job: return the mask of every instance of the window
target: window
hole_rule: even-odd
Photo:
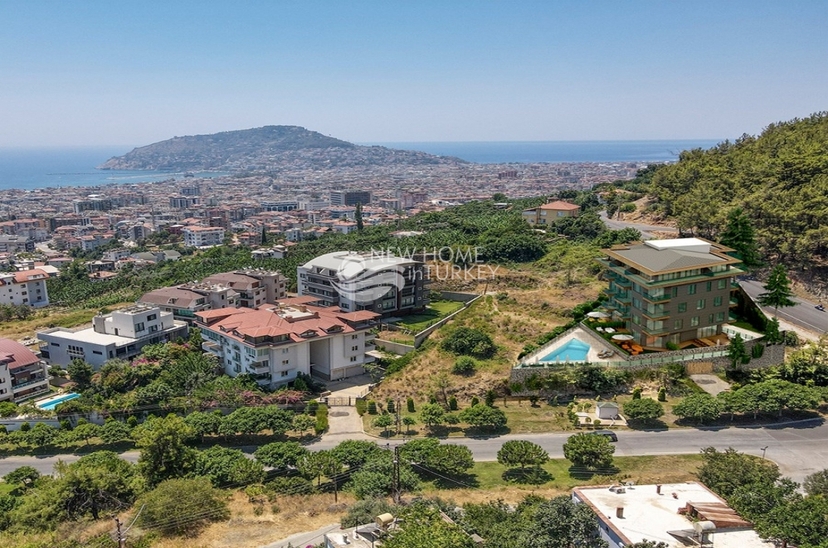
[[[157,319],[157,315],[155,314],[151,314],[147,316],[147,321],[151,321]]]
[[[724,320],[724,312],[719,312],[717,313],[716,314],[716,321],[719,322],[723,322]]]
[[[352,340],[357,340],[359,337],[359,335],[357,334],[353,334],[351,337]]]
[[[683,321],[682,319],[678,319],[674,321],[674,329],[681,329],[683,326]]]
[[[98,355],[102,355],[102,352],[101,351],[97,351],[93,350],[93,354]]]
[[[726,279],[722,279],[717,281],[717,288],[720,289],[725,289],[727,286],[727,281]]]
[[[708,281],[707,283],[706,281],[706,291],[708,291],[708,292],[712,290],[712,281]]]
[[[280,373],[280,377],[287,377],[289,375],[289,371],[281,371]]]
[[[696,294],[696,284],[691,284],[687,286],[688,288],[688,295],[692,295]]]
[[[350,356],[350,362],[355,362],[357,361],[357,357],[356,356],[352,356],[351,358]]]
[[[683,313],[687,311],[687,303],[679,303],[678,306],[678,313]]]
[[[672,297],[674,297],[674,298],[678,296],[678,287],[676,286],[675,285],[672,289]]]
[[[713,306],[717,307],[722,305],[723,300],[722,296],[718,296],[714,298],[713,302]]]
[[[50,345],[56,347],[60,347],[60,344],[58,343],[53,342],[51,343],[50,344]]]
[[[282,364],[283,366],[285,365],[289,365],[289,360],[282,360]]]
[[[140,322],[135,325],[135,329],[136,333],[139,332],[143,331],[145,328],[145,324],[142,322]]]
[[[699,316],[696,316],[691,318],[691,326],[695,326],[694,327],[699,325]]]
[[[359,350],[359,346],[352,346],[351,349],[353,351],[357,351]]]
[[[705,299],[699,299],[697,302],[696,310],[700,310],[704,309],[706,304]]]

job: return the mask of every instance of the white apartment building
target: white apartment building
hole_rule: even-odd
[[[127,360],[137,357],[144,346],[187,337],[188,327],[185,322],[174,320],[172,312],[162,312],[158,306],[135,305],[106,315],[98,315],[93,318],[93,327],[74,331],[66,328],[53,328],[37,333],[37,337],[43,343],[40,348],[42,357],[52,364],[66,366],[74,359],[82,359],[97,369],[109,359],[117,358]]]
[[[41,269],[37,268],[13,273],[0,273],[0,304],[27,305],[34,307],[48,306],[49,302],[46,284],[46,279],[50,276]]]
[[[222,244],[225,236],[225,232],[224,228],[218,227],[211,227],[191,226],[182,229],[182,234],[184,238],[184,245],[187,247],[195,247],[199,248],[220,245]]]
[[[11,339],[0,339],[0,401],[12,401],[16,403],[49,391],[47,368],[46,364],[25,346]]]
[[[368,311],[344,312],[334,307],[310,306],[316,299],[312,297],[297,297],[284,300],[277,304],[254,310],[242,308],[213,310],[196,313],[196,324],[201,330],[204,340],[203,349],[216,356],[227,374],[234,377],[243,374],[252,374],[262,386],[275,387],[295,380],[298,374],[314,375],[326,380],[336,380],[364,373],[364,364],[373,362],[375,358],[365,353],[375,349],[372,341],[376,338],[370,331],[379,315]]]

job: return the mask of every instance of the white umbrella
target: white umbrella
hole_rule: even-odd
[[[612,336],[613,341],[614,340],[625,341],[633,340],[635,338],[631,335],[627,334],[617,334]]]
[[[595,318],[601,318],[601,319],[611,317],[609,316],[610,315],[600,311],[593,311],[586,314],[588,317]]]

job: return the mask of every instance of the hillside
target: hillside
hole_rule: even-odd
[[[655,210],[675,218],[679,229],[716,240],[725,226],[728,213],[737,206],[744,209],[754,226],[761,253],[766,261],[802,266],[818,266],[828,255],[828,111],[807,118],[771,124],[758,136],[745,135],[733,142],[726,141],[708,150],[699,149],[682,152],[678,163],[658,169],[653,176],[648,191],[656,199]]]
[[[122,156],[112,158],[97,168],[105,170],[236,171],[269,171],[288,165],[295,167],[344,168],[357,166],[424,165],[465,163],[460,159],[435,156],[421,152],[397,150],[376,146],[360,146],[296,126],[267,126],[259,128],[224,132],[214,134],[177,137],[137,148]]]

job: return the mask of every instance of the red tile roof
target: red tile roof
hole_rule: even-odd
[[[8,364],[9,370],[12,370],[28,366],[39,362],[40,361],[34,353],[25,346],[11,339],[0,339],[0,360]]]
[[[580,209],[580,206],[567,202],[558,200],[553,202],[547,203],[540,206],[540,209],[549,210],[576,210]]]

